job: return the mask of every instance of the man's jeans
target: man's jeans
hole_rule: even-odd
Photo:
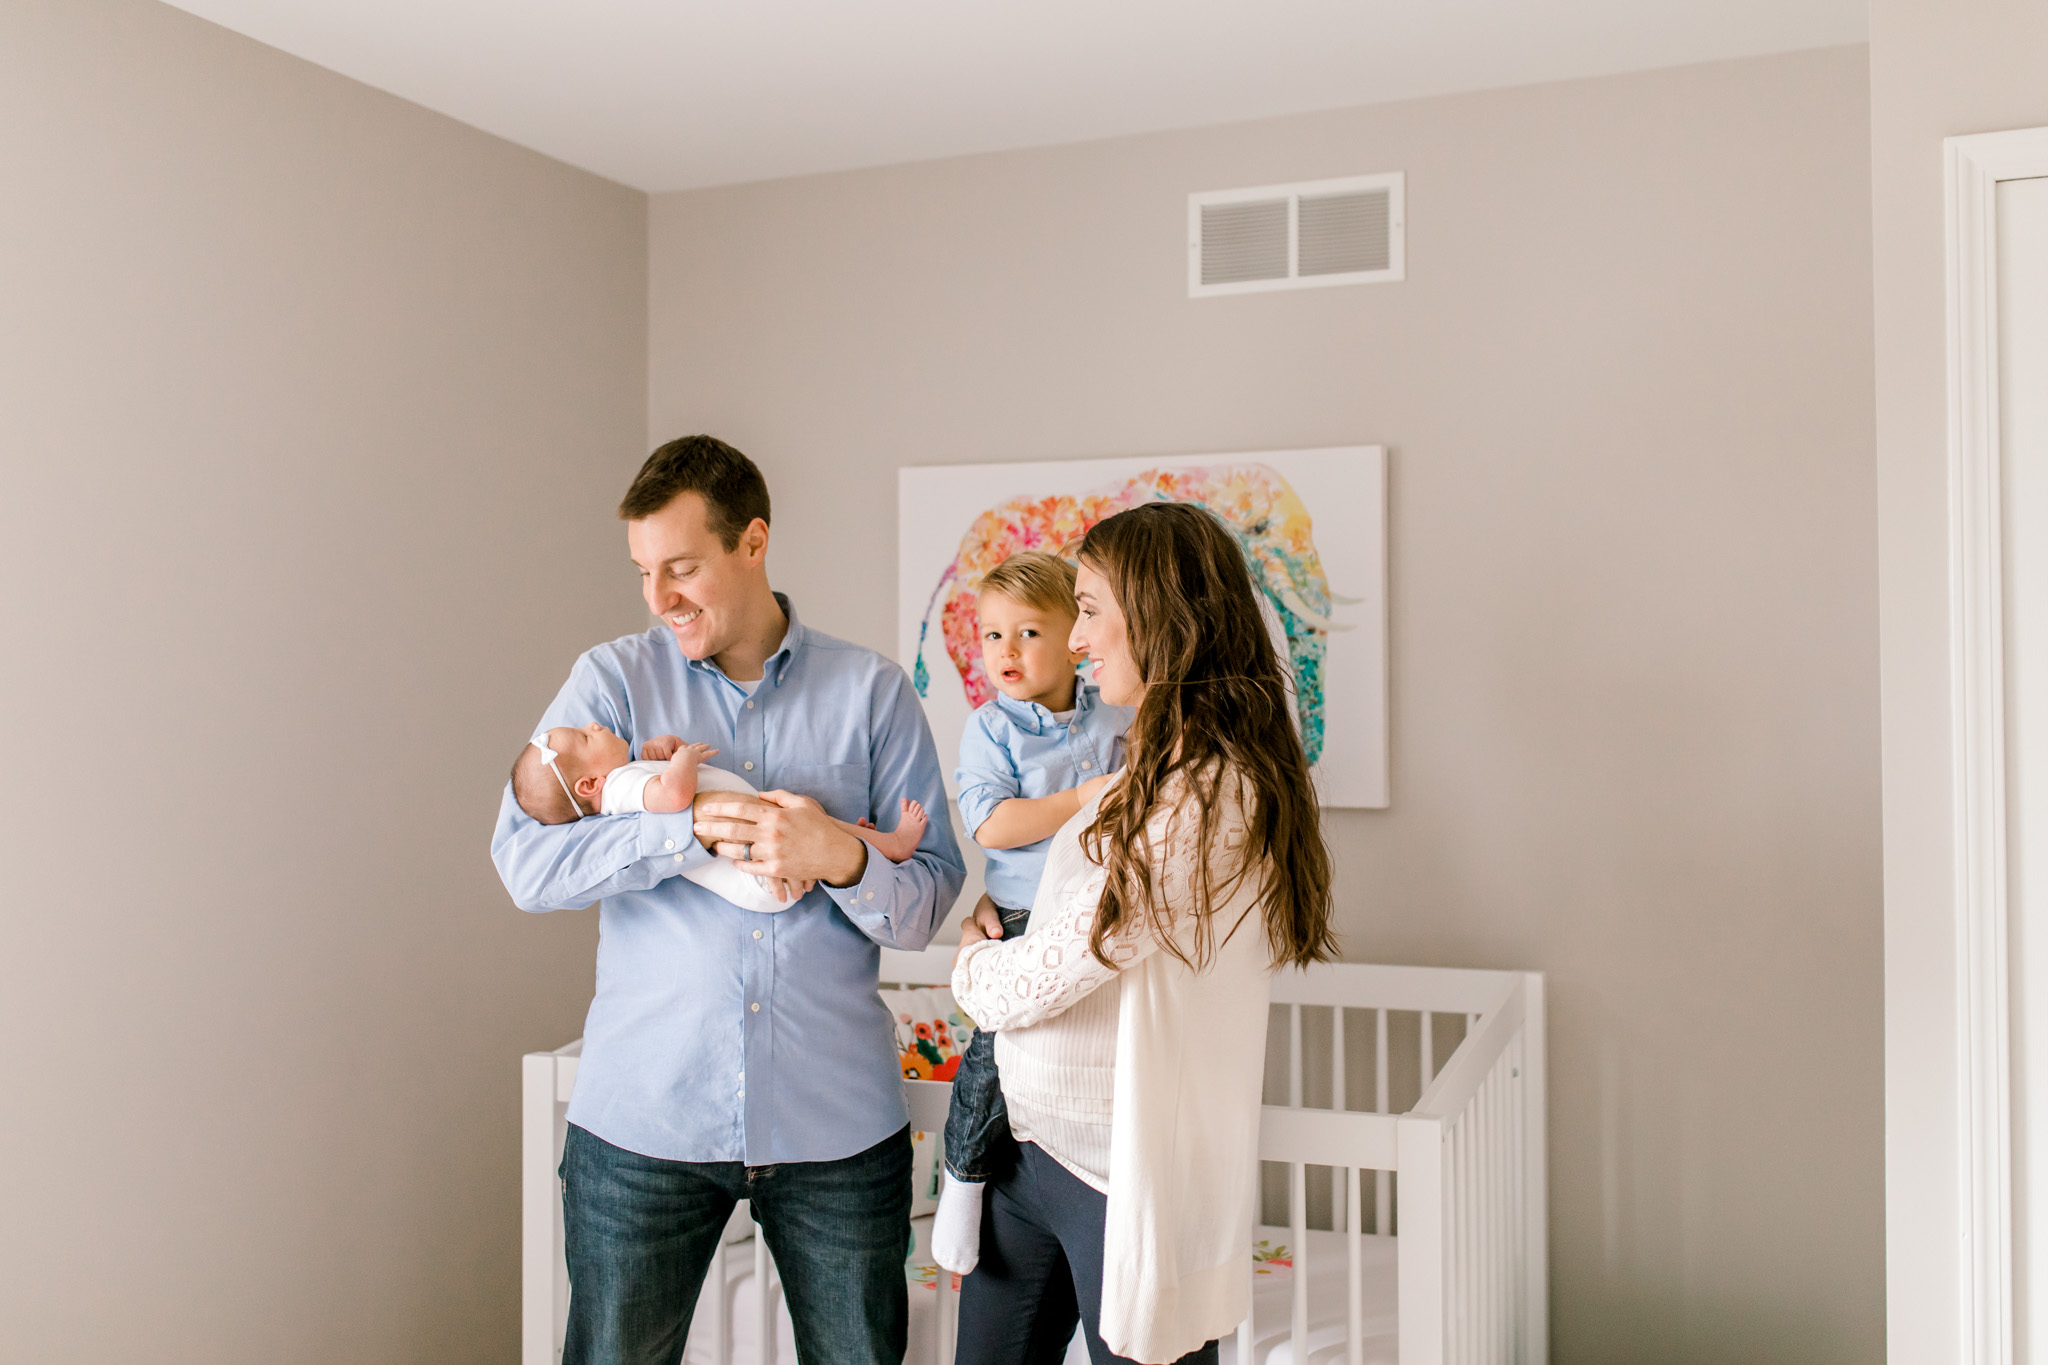
[[[963,1183],[982,1183],[1007,1171],[1017,1155],[993,1057],[994,1032],[977,1027],[954,1075],[943,1142],[944,1159],[949,1173]],[[1030,910],[998,907],[1005,942],[1014,940],[1027,931]]]
[[[900,1365],[906,1347],[908,1310],[904,1262],[908,1249],[912,1146],[908,1127],[863,1152],[840,1160],[749,1167],[740,1162],[676,1162],[634,1154],[571,1124],[560,1169],[563,1185],[566,1257],[572,1290],[563,1365],[671,1365],[680,1360],[701,1287],[737,1199],[745,1198],[778,1268],[802,1365]]]

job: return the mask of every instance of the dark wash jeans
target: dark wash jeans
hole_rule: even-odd
[[[572,1290],[563,1365],[671,1365],[680,1360],[701,1287],[737,1199],[746,1199],[779,1272],[802,1365],[900,1365],[907,1342],[908,1307],[904,1263],[909,1240],[912,1144],[908,1127],[859,1154],[833,1161],[748,1167],[740,1162],[676,1162],[631,1153],[571,1124],[562,1161],[566,1254]]]
[[[1015,1164],[1015,1148],[993,1058],[994,1032],[977,1027],[954,1075],[943,1142],[944,1159],[949,1173],[964,1183],[983,1183]],[[1005,942],[1013,940],[1027,931],[1030,909],[1013,909],[998,906]]]
[[[962,1281],[956,1365],[1059,1365],[1079,1320],[1093,1365],[1111,1365],[1128,1360],[1111,1353],[1099,1335],[1107,1197],[1085,1184],[1034,1143],[1017,1143],[1018,1160],[1007,1172],[993,1176],[983,1197],[979,1265]],[[1217,1365],[1219,1344],[1213,1340],[1182,1357],[1175,1365]]]

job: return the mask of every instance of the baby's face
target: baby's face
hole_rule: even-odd
[[[558,766],[572,786],[586,776],[603,777],[630,760],[629,744],[600,723],[593,722],[581,728],[556,727],[547,731],[547,744],[559,754]]]
[[[985,592],[977,600],[984,668],[992,684],[1012,699],[1037,703],[1055,712],[1072,706],[1075,666],[1081,657],[1068,650],[1068,637],[1074,626],[1074,616],[1020,602],[998,592]]]

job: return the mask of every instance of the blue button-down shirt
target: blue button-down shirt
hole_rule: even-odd
[[[908,1122],[892,1019],[877,995],[880,944],[914,950],[924,947],[965,880],[962,858],[947,821],[932,820],[914,857],[897,865],[870,850],[864,876],[850,889],[819,887],[780,914],[751,913],[678,875],[714,856],[693,837],[691,813],[593,816],[566,825],[540,825],[520,811],[507,785],[493,839],[493,859],[514,902],[532,912],[601,903],[597,978],[569,1120],[613,1144],[648,1156],[687,1161],[741,1160],[751,1165],[837,1159],[861,1152]],[[835,817],[894,828],[903,796],[943,810],[943,778],[926,718],[902,669],[876,653],[805,628],[778,593],[789,622],[786,637],[751,696],[710,662],[688,661],[665,626],[599,646],[582,655],[539,728],[599,721],[633,742],[668,733],[718,748],[712,762],[763,789],[784,788],[816,799]]]
[[[1077,679],[1074,711],[1063,724],[1045,707],[999,695],[975,711],[964,728],[957,776],[958,806],[970,837],[1004,799],[1045,797],[1122,767],[1124,736],[1136,714],[1133,708],[1102,703],[1096,684]],[[1006,909],[1028,909],[1033,904],[1051,837],[1026,846],[1004,850],[986,849],[985,883],[989,896]]]

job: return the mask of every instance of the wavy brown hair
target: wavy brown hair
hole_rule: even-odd
[[[1305,753],[1291,719],[1287,681],[1269,636],[1243,552],[1215,516],[1190,503],[1147,503],[1100,521],[1083,539],[1077,557],[1106,580],[1125,619],[1130,651],[1145,688],[1129,738],[1126,778],[1107,795],[1082,839],[1091,859],[1108,873],[1091,936],[1091,949],[1108,966],[1105,942],[1126,926],[1147,923],[1168,952],[1199,971],[1212,961],[1218,943],[1212,911],[1247,876],[1258,876],[1258,900],[1274,967],[1330,960],[1338,946],[1330,924],[1332,869]],[[1192,880],[1191,953],[1170,933],[1176,908],[1164,904],[1154,878],[1148,820],[1169,804],[1162,794],[1176,777],[1186,784],[1173,818],[1197,818],[1193,834],[1204,865],[1216,837],[1224,782],[1236,782],[1246,819],[1243,855],[1219,887],[1200,874]]]

